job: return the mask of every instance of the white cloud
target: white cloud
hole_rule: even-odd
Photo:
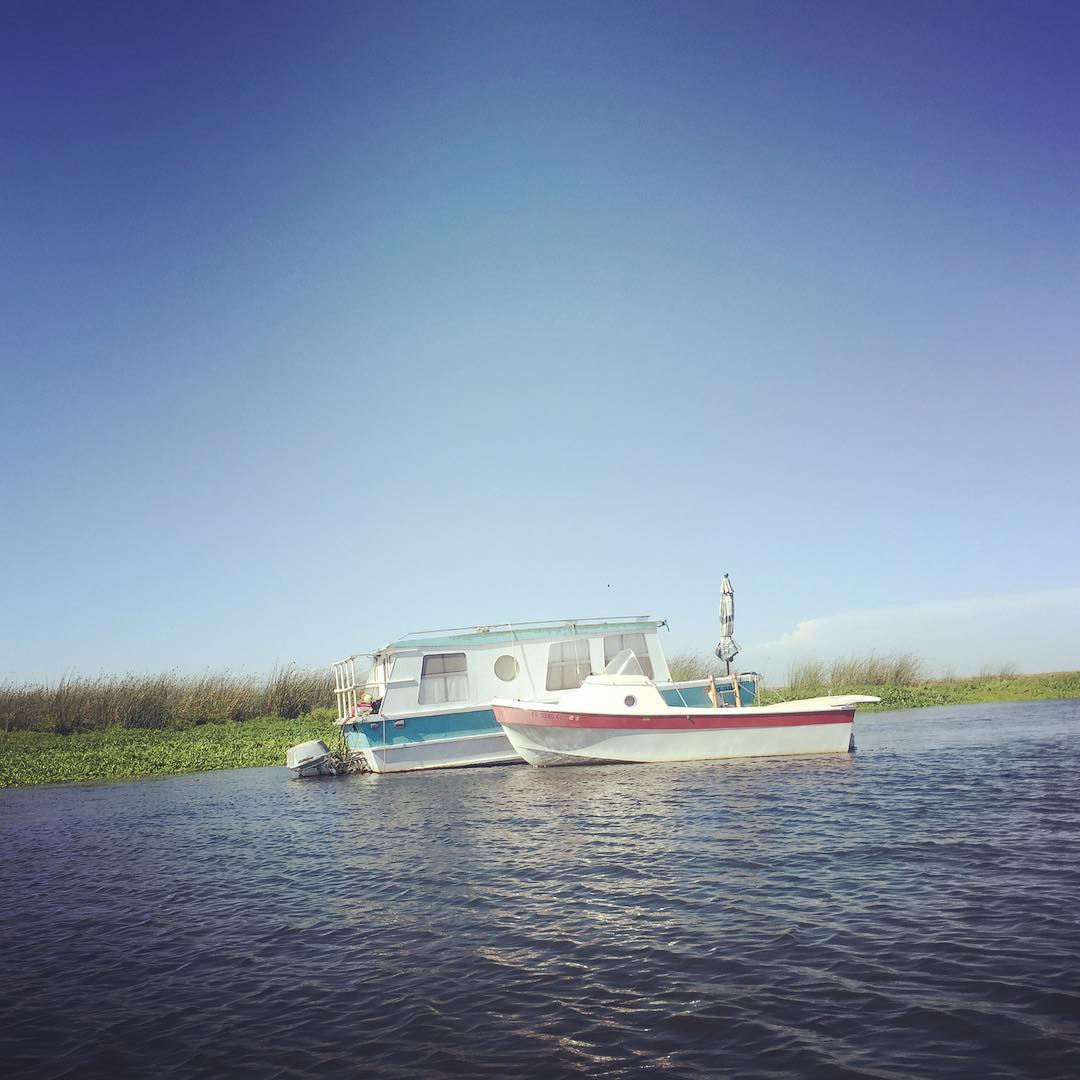
[[[844,613],[805,620],[777,640],[745,646],[741,659],[742,666],[758,668],[775,684],[785,681],[790,663],[813,658],[826,661],[850,655],[914,653],[922,658],[931,672],[971,673],[1009,663],[1026,672],[1080,669],[1080,587],[1036,593],[922,603]]]

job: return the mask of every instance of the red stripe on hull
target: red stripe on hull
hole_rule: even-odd
[[[708,714],[684,714],[676,716],[570,713],[525,709],[496,705],[492,707],[499,723],[549,727],[600,729],[650,730],[674,730],[683,731],[729,729],[760,729],[832,724],[849,724],[853,722],[855,710],[834,708],[812,712],[777,713],[762,715],[738,715],[739,710],[725,708],[723,716]]]

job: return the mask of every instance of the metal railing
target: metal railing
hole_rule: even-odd
[[[357,691],[355,669],[355,662],[356,656],[350,656],[344,659],[333,663],[335,679],[335,694],[337,703],[338,721],[344,723],[356,717]]]

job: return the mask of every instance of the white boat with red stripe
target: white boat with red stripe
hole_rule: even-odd
[[[844,753],[853,748],[854,711],[859,703],[876,703],[881,699],[866,695],[826,696],[766,706],[702,708],[669,705],[642,671],[633,653],[626,649],[613,659],[602,675],[590,675],[579,688],[563,694],[555,704],[495,699],[491,707],[512,745],[526,762],[539,767],[609,763],[666,762],[764,756]]]

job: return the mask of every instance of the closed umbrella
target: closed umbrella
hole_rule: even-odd
[[[722,582],[720,608],[721,639],[716,648],[715,654],[727,664],[727,670],[729,675],[731,662],[739,652],[739,648],[733,637],[734,625],[734,592],[728,574],[725,574]]]

